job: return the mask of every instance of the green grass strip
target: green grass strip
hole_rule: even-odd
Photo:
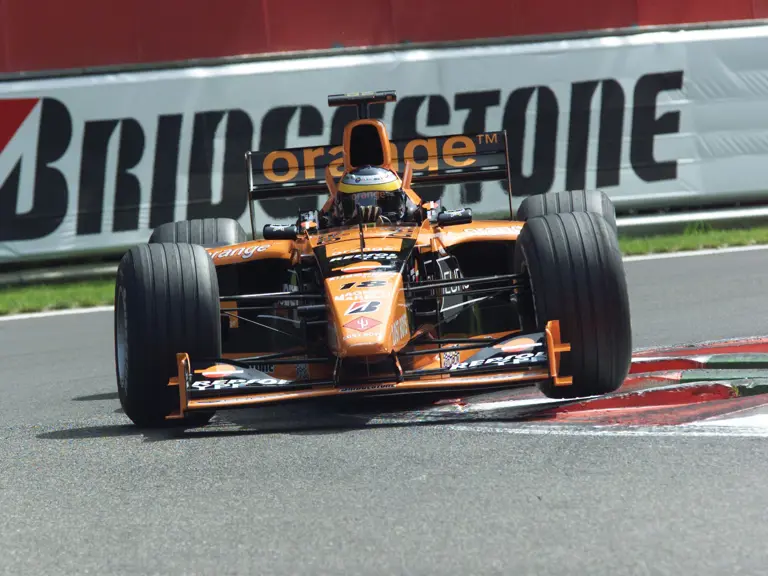
[[[768,244],[768,226],[751,228],[723,230],[711,229],[704,227],[691,226],[684,233],[643,237],[620,237],[620,246],[624,255],[638,255],[707,249],[712,249],[763,244]]]
[[[0,288],[0,315],[70,308],[88,307],[113,304],[115,284],[114,280],[106,279],[72,283],[20,286]]]
[[[43,285],[19,286],[0,288],[0,315],[69,308],[111,305],[114,299],[114,281],[109,279],[90,281]],[[636,255],[720,248],[761,244],[768,244],[768,226],[757,227],[746,229],[712,229],[708,225],[694,224],[683,233],[643,237],[620,237],[619,242],[623,255]]]

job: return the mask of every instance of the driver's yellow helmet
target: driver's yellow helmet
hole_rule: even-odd
[[[337,214],[346,222],[356,221],[365,222],[377,222],[382,216],[390,221],[398,220],[404,216],[405,212],[406,195],[402,188],[402,181],[394,171],[374,166],[365,166],[352,170],[344,175],[338,185],[338,192],[336,200]]]
[[[393,171],[385,168],[373,166],[364,166],[353,170],[344,174],[338,185],[338,192],[346,194],[364,192],[392,192],[401,190],[402,186],[402,182],[398,175]]]

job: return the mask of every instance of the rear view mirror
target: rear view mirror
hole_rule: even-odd
[[[457,210],[445,211],[438,214],[437,220],[439,225],[452,225],[467,224],[472,222],[472,212],[471,208],[462,208],[464,209]]]
[[[286,225],[266,224],[263,229],[263,235],[265,240],[294,240],[298,235],[298,229],[296,225]]]

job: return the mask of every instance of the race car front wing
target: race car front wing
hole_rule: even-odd
[[[390,376],[366,378],[359,383],[347,383],[330,380],[293,381],[275,378],[255,368],[255,363],[229,359],[191,359],[187,353],[177,353],[177,376],[170,378],[168,385],[177,389],[179,397],[179,409],[165,418],[170,419],[181,419],[190,411],[224,409],[354,394],[376,394],[487,389],[529,384],[550,379],[557,386],[567,386],[573,384],[570,376],[560,376],[561,355],[570,351],[570,344],[561,342],[559,321],[549,321],[544,332],[523,335],[515,334],[501,341],[493,341],[466,360],[441,369],[401,371],[394,377]],[[449,347],[442,352],[452,351]]]

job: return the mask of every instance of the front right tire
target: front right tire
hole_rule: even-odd
[[[527,197],[522,201],[517,213],[517,220],[526,221],[532,218],[549,214],[580,212],[588,212],[601,215],[613,230],[615,234],[618,232],[615,209],[611,200],[604,192],[597,190],[576,190],[572,191],[563,191],[532,195]]]
[[[518,295],[518,306],[523,332],[542,332],[549,320],[559,320],[562,341],[571,345],[571,351],[561,354],[560,376],[572,376],[574,382],[569,386],[556,386],[550,380],[539,387],[547,397],[565,398],[601,395],[615,391],[623,384],[630,368],[632,347],[629,298],[622,257],[617,238],[608,222],[598,214],[587,212],[568,212],[534,217],[526,222],[516,242],[514,264],[516,273],[527,273],[531,289]]]
[[[178,389],[168,386],[169,379],[177,374],[176,353],[185,351],[192,358],[221,358],[221,330],[218,281],[212,259],[201,245],[159,243],[136,245],[124,255],[118,267],[115,295],[114,327],[116,374],[120,404],[128,418],[140,427],[163,427],[169,425],[203,425],[209,421],[214,412],[192,412],[185,420],[166,420],[166,416],[177,410],[179,403]]]

